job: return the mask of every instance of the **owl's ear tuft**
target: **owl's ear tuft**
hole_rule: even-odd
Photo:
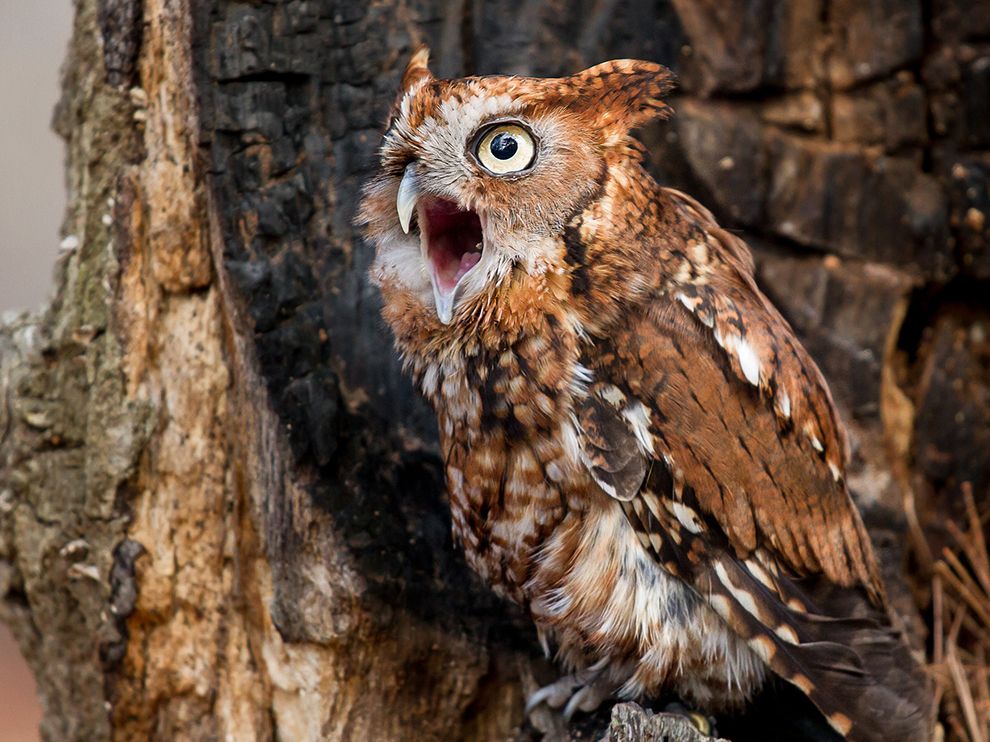
[[[623,136],[631,130],[657,118],[668,118],[673,110],[661,99],[676,86],[676,78],[671,71],[659,64],[640,60],[621,59],[604,62],[562,80],[565,86],[564,96],[571,99],[568,105],[594,116],[599,127],[612,135]]]
[[[431,82],[434,78],[428,67],[429,57],[429,48],[425,46],[420,46],[410,59],[403,73],[399,90],[390,110],[386,129],[391,129],[400,116],[417,112],[421,118],[426,106],[424,102],[415,103],[417,95],[424,86]]]
[[[428,47],[422,45],[413,55],[409,61],[402,76],[401,86],[401,90],[403,94],[421,86],[425,82],[434,78],[428,66],[430,52]]]

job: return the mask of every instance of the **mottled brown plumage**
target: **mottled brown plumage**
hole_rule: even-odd
[[[868,537],[843,481],[847,443],[824,379],[788,326],[754,283],[751,255],[744,243],[718,227],[710,213],[683,193],[659,187],[643,169],[631,128],[670,111],[660,98],[671,88],[671,75],[657,64],[626,60],[608,62],[562,80],[501,77],[436,80],[419,52],[406,70],[381,151],[381,174],[367,186],[361,212],[368,237],[378,246],[374,275],[384,295],[384,314],[407,366],[437,414],[456,536],[470,564],[497,592],[523,605],[571,675],[532,699],[587,710],[609,695],[652,696],[671,690],[708,712],[739,708],[775,673],[806,693],[837,731],[855,740],[927,740],[930,711],[925,679],[893,626]]]

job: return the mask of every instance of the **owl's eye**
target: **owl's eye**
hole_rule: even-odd
[[[500,175],[520,172],[528,168],[533,163],[535,152],[535,143],[533,137],[527,130],[516,124],[499,124],[491,128],[481,137],[476,150],[477,159],[486,169],[495,174]]]

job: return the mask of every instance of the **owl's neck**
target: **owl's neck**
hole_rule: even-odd
[[[596,197],[570,220],[561,236],[563,261],[568,279],[568,305],[579,317],[586,332],[592,335],[607,336],[618,321],[637,305],[650,301],[676,279],[678,262],[690,237],[691,227],[667,190],[660,187],[638,162],[627,158],[613,164]]]

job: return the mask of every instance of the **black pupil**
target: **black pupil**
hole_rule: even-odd
[[[490,144],[490,151],[493,156],[501,160],[509,160],[515,155],[518,149],[518,144],[514,136],[506,132],[500,132],[492,140]]]

